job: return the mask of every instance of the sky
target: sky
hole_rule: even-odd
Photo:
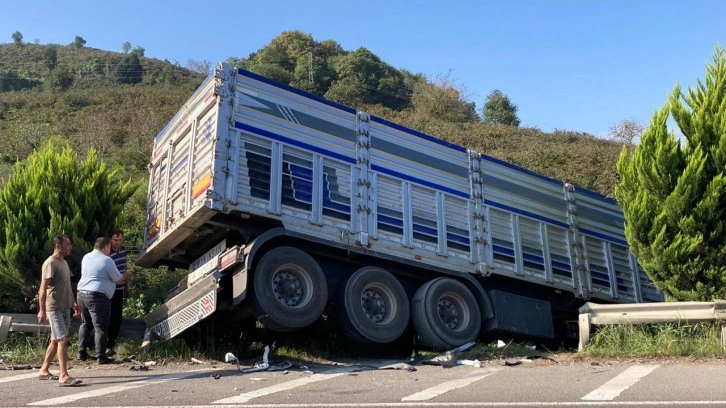
[[[678,82],[685,88],[703,78],[716,46],[726,40],[726,1],[720,0],[547,0],[462,0],[458,1],[378,0],[238,1],[234,2],[146,0],[65,1],[51,0],[0,0],[0,42],[11,42],[12,32],[21,31],[25,42],[69,44],[79,34],[89,47],[121,52],[124,41],[145,48],[145,56],[186,64],[189,59],[216,63],[232,57],[244,57],[260,49],[284,31],[298,30],[311,35],[317,41],[332,39],[349,52],[363,46],[394,67],[425,74],[432,81],[448,75],[480,109],[490,91],[500,89],[517,106],[522,125],[547,131],[570,130],[606,137],[611,126],[624,119],[634,119],[646,126]]]

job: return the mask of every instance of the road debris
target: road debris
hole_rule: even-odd
[[[33,368],[30,364],[27,364],[23,365],[10,365],[8,368],[7,366],[7,370],[13,371],[18,370],[29,370]]]
[[[192,363],[199,364],[210,364],[210,363],[197,359],[193,357],[192,356],[191,361]]]
[[[502,365],[507,366],[516,366],[521,364],[522,362],[521,360],[513,359],[507,359],[503,361]]]
[[[145,365],[141,364],[136,364],[130,367],[130,371],[148,371],[149,369],[149,367]]]
[[[413,372],[413,371],[417,371],[416,367],[413,366],[407,363],[400,362],[402,363],[397,363],[385,365],[377,368],[380,370],[392,369],[395,370],[403,370]]]
[[[455,362],[459,365],[467,365],[472,366],[476,368],[481,368],[482,364],[478,359],[473,360],[465,359],[461,359],[463,360],[458,360]]]
[[[256,362],[252,367],[246,368],[242,368],[237,357],[232,353],[228,352],[225,356],[225,362],[230,363],[235,362],[239,371],[242,373],[249,373],[261,371],[284,371],[290,369],[293,365],[290,361],[286,360],[277,364],[270,364],[268,356],[269,358],[270,346],[265,346],[262,362]],[[307,367],[303,365],[297,365],[302,369],[307,369]]]

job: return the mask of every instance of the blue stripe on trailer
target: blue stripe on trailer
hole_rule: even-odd
[[[576,192],[591,196],[615,205],[617,205],[617,202],[615,198],[606,196],[599,193],[582,187],[577,187],[576,185],[575,190]]]
[[[603,239],[604,240],[620,244],[628,247],[628,243],[624,240],[619,238],[614,237],[591,230],[584,228],[580,228],[579,231],[584,234]]]

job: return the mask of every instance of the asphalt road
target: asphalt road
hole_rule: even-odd
[[[0,407],[50,406],[55,407],[232,407],[387,407],[557,407],[561,406],[584,407],[661,407],[665,406],[726,407],[726,364],[721,360],[699,361],[656,361],[592,362],[536,360],[514,366],[504,366],[498,361],[486,362],[479,368],[462,364],[447,369],[440,366],[416,365],[412,369],[383,369],[377,368],[395,361],[362,361],[301,367],[296,362],[289,370],[240,373],[235,366],[224,363],[206,364],[183,363],[151,366],[149,371],[131,371],[131,363],[100,366],[93,364],[73,367],[70,374],[85,381],[81,387],[60,388],[55,381],[39,381],[36,370],[0,371]]]

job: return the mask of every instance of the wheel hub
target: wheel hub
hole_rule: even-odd
[[[298,306],[303,298],[303,287],[301,282],[295,274],[287,271],[279,271],[273,277],[273,292],[276,298],[283,304],[289,307],[294,307]]]
[[[378,292],[368,289],[370,290],[364,290],[361,295],[361,305],[366,316],[375,323],[380,323],[384,321],[387,313],[387,308],[384,299]]]
[[[437,305],[439,317],[446,327],[452,330],[456,329],[459,325],[459,312],[455,304],[447,299],[443,298],[439,300]]]

